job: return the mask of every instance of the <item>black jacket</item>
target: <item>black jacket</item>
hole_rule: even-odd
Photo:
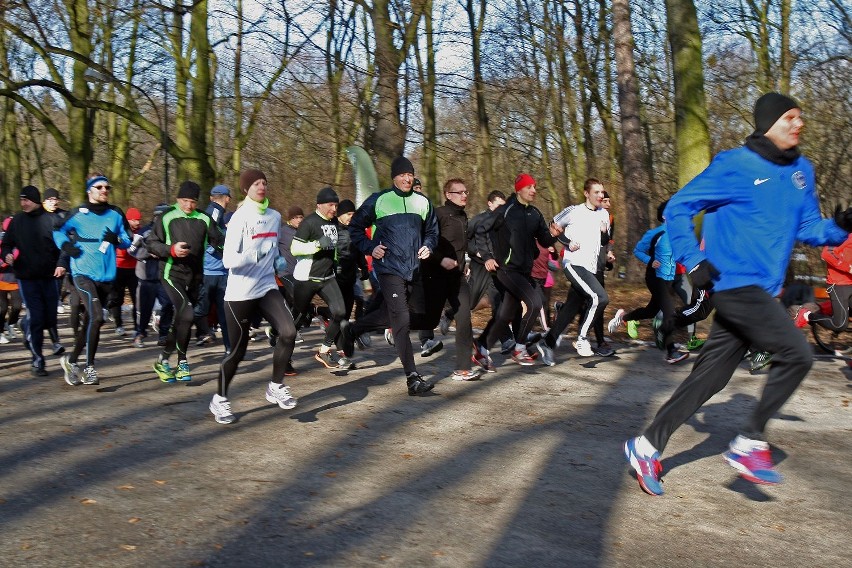
[[[464,208],[447,200],[444,205],[435,209],[435,213],[438,221],[439,231],[438,245],[432,255],[423,264],[424,268],[430,272],[447,271],[439,265],[443,258],[453,258],[457,260],[459,266],[450,272],[458,275],[463,272],[465,261],[465,255],[468,244],[468,218]]]
[[[505,204],[499,207],[476,228],[478,241],[481,233],[484,237],[490,237],[493,251],[480,251],[483,262],[494,258],[501,268],[530,275],[532,270],[533,262],[539,253],[536,240],[545,248],[555,244],[557,238],[551,235],[542,213],[532,205],[523,205],[518,202],[516,195],[511,195]]]
[[[0,254],[4,258],[16,248],[20,251],[18,258],[14,260],[13,271],[18,279],[28,280],[53,278],[57,266],[60,253],[53,240],[54,218],[41,207],[29,213],[20,212],[14,215],[3,238]]]

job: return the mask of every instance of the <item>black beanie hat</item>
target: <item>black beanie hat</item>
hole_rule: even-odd
[[[27,199],[35,203],[39,204],[42,202],[40,192],[37,187],[31,185],[27,185],[21,190],[20,197]]]
[[[185,198],[189,199],[198,200],[200,195],[201,190],[199,185],[196,182],[187,180],[181,183],[177,194],[177,198]]]
[[[337,215],[339,216],[348,213],[357,211],[354,202],[348,199],[340,201],[337,210]]]
[[[794,108],[801,108],[795,100],[789,97],[776,92],[771,92],[763,95],[756,102],[754,108],[755,132],[762,134],[768,131],[780,117],[788,111]]]
[[[658,207],[657,212],[657,218],[659,222],[663,222],[664,220],[664,212],[666,207],[669,202],[669,200],[665,200],[665,201],[661,203]]]
[[[391,177],[393,178],[400,174],[409,173],[413,175],[415,174],[414,168],[411,162],[407,158],[400,156],[395,158],[391,166]]]
[[[330,187],[323,187],[318,193],[316,199],[316,204],[339,203],[339,198],[335,191]]]
[[[261,170],[255,169],[245,169],[240,176],[240,188],[245,194],[253,183],[260,179],[263,179],[268,181],[265,175]]]
[[[55,198],[59,199],[60,197],[58,190],[54,188],[47,188],[44,193],[43,198],[46,202],[46,200],[51,198]]]

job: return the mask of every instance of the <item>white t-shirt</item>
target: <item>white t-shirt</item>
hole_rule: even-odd
[[[589,209],[585,203],[569,206],[561,211],[554,219],[555,223],[564,228],[563,242],[567,239],[572,245],[579,245],[579,249],[571,251],[567,245],[564,250],[563,264],[567,266],[569,264],[582,267],[593,273],[597,272],[598,259],[601,249],[602,233],[609,231],[609,214],[604,208],[598,208],[594,210]]]
[[[264,211],[260,204],[247,198],[234,213],[228,225],[223,252],[223,264],[229,271],[224,300],[229,301],[243,301],[263,297],[269,290],[277,290],[273,263],[278,255],[278,235],[281,223],[280,213],[267,207]]]

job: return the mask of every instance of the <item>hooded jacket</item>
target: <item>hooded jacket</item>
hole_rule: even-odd
[[[517,200],[517,195],[511,195],[505,203],[493,211],[491,215],[476,227],[477,235],[477,242],[484,242],[485,234],[490,234],[493,251],[485,250],[478,251],[482,256],[482,262],[492,259],[497,261],[501,268],[530,275],[534,261],[539,253],[536,241],[546,248],[556,243],[556,237],[552,236],[541,212],[531,204],[523,205]]]
[[[0,251],[0,259],[5,259],[6,255],[12,253],[13,249],[18,249],[19,253],[12,266],[12,270],[17,278],[25,280],[53,278],[60,254],[59,250],[54,243],[53,236],[53,217],[45,211],[41,206],[29,213],[19,212],[13,216],[7,230],[3,235]]]

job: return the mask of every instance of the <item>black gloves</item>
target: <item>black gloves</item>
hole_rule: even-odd
[[[115,246],[119,245],[119,238],[117,234],[110,229],[106,229],[102,237],[102,241],[107,242]]]
[[[707,290],[713,287],[713,278],[720,275],[719,271],[707,260],[703,260],[690,270],[689,275],[692,282],[693,286],[699,289]]]
[[[834,219],[837,225],[846,232],[852,232],[852,207],[848,207],[844,211],[839,204],[835,207]]]
[[[72,258],[78,258],[82,253],[82,249],[69,241],[65,241],[60,250]]]
[[[327,235],[323,235],[318,239],[318,243],[321,249],[326,250],[334,249],[335,245],[332,239]]]

